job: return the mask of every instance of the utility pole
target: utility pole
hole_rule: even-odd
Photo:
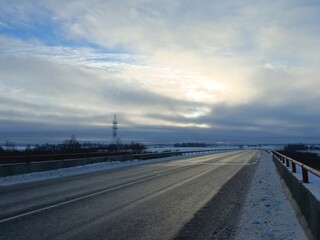
[[[116,115],[114,115],[112,128],[113,132],[112,130],[112,144],[114,145],[118,145],[118,144],[120,140],[119,140],[117,132],[118,128],[118,123]]]

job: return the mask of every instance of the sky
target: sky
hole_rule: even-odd
[[[121,0],[0,0],[0,143],[6,140],[21,142],[57,142],[75,135],[80,141],[111,141],[111,124],[115,113],[119,122],[119,137],[123,142],[134,141],[146,143],[163,143],[190,142],[255,144],[270,143],[320,143],[320,2],[316,0],[281,0],[277,1],[259,0],[222,1],[212,0]]]

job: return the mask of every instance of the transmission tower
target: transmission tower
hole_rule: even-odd
[[[112,144],[116,145],[119,144],[120,140],[118,137],[117,131],[118,129],[118,122],[115,114],[113,120],[112,125],[113,123],[112,128]]]

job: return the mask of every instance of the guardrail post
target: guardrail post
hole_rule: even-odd
[[[303,165],[302,168],[302,174],[303,182],[305,183],[309,183],[308,172],[307,170],[303,168]]]
[[[286,157],[285,162],[286,160],[286,167],[290,167],[289,161]]]
[[[292,166],[292,172],[295,173],[296,173],[296,164],[293,162],[291,162]]]

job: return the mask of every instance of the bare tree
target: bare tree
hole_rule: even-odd
[[[71,139],[67,139],[64,141],[63,142],[62,146],[64,147],[62,148],[68,151],[75,151],[81,149],[81,145],[76,139],[76,137],[73,133],[71,136]]]
[[[14,151],[16,148],[16,143],[14,141],[6,140],[4,145],[6,150],[9,151]]]

